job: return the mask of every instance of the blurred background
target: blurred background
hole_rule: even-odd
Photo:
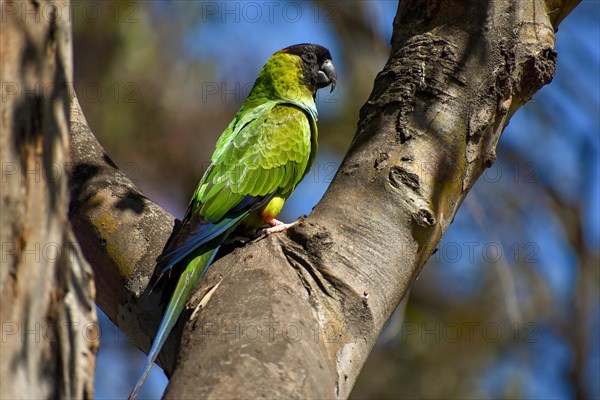
[[[558,62],[556,77],[513,117],[498,146],[498,161],[479,180],[411,291],[410,298],[391,318],[350,396],[355,399],[448,398],[600,398],[600,141],[600,1],[584,0],[561,25],[557,37]],[[278,49],[300,42],[318,42],[331,50],[340,80],[334,93],[318,93],[320,143],[319,156],[312,170],[286,205],[282,220],[291,220],[311,210],[327,188],[354,134],[359,109],[370,93],[375,76],[387,60],[396,1],[351,1],[343,4],[315,1],[296,2],[92,1],[73,2],[75,87],[89,124],[109,154],[147,196],[181,219],[192,193],[207,164],[217,138],[241,105],[263,63]],[[139,374],[145,357],[100,311],[101,341],[96,374],[97,399],[126,398]],[[168,380],[156,365],[139,398],[160,398]]]

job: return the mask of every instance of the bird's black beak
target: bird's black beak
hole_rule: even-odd
[[[317,84],[319,88],[323,88],[331,84],[331,91],[332,93],[336,85],[336,77],[337,79],[335,68],[331,60],[324,60],[326,61],[322,64],[318,73],[318,79]]]

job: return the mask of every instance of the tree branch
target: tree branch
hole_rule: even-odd
[[[96,279],[97,295],[96,303],[116,325],[144,351],[148,351],[162,315],[159,304],[164,301],[163,284],[150,293],[149,281],[154,271],[156,257],[160,254],[173,228],[174,217],[144,196],[124,173],[117,167],[94,137],[82,112],[77,98],[73,97],[71,103],[71,155],[73,164],[70,182],[71,199],[69,215],[79,243],[85,255],[92,265]],[[158,363],[168,370],[173,361],[174,349],[170,340]]]
[[[234,250],[216,262],[201,281],[181,321],[161,356],[162,366],[173,373],[166,398],[247,397],[346,398],[379,333],[445,232],[464,198],[484,169],[494,162],[496,145],[510,116],[540,88],[553,78],[555,57],[554,32],[556,25],[573,5],[573,1],[437,1],[415,0],[400,2],[394,25],[391,55],[362,111],[353,144],[325,196],[305,222],[284,234],[271,236]],[[72,130],[74,170],[72,185],[71,218],[84,252],[93,262],[98,284],[98,305],[142,348],[147,350],[165,305],[167,288],[160,286],[150,294],[147,285],[154,268],[154,261],[172,230],[172,217],[142,195],[108,158],[95,141],[75,103]],[[174,352],[181,337],[175,369]]]

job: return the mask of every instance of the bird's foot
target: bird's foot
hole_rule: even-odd
[[[284,223],[274,218],[270,219],[271,220],[266,221],[271,227],[263,229],[262,232],[263,234],[270,235],[270,234],[283,232],[292,227],[304,221],[307,216],[300,216],[297,220],[290,223]]]

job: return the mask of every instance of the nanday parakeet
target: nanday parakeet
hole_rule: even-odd
[[[191,200],[184,219],[176,232],[172,236],[158,260],[157,270],[162,274],[178,263],[185,265],[166,310],[149,353],[141,376],[129,397],[135,398],[190,295],[192,289],[210,265],[220,246],[233,231],[271,226],[271,231],[280,231],[288,226],[275,219],[286,200],[311,167],[317,151],[317,112],[314,100],[317,90],[332,85],[332,91],[336,83],[336,74],[328,49],[316,44],[299,44],[277,51],[262,68],[250,93],[238,112],[218,140],[208,168],[204,174]]]

